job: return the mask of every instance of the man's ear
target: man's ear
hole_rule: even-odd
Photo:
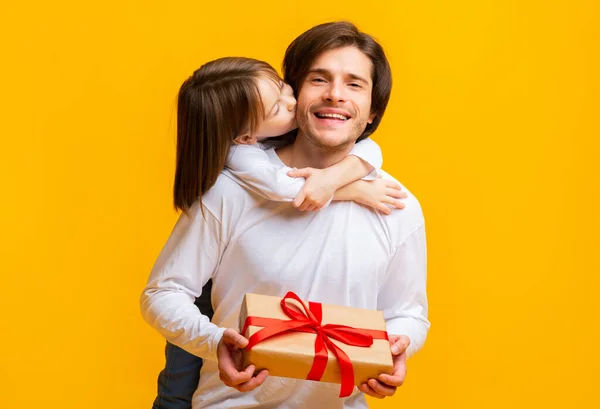
[[[372,124],[373,120],[375,119],[376,115],[377,114],[373,113],[369,116],[368,122],[367,120],[368,124]]]
[[[243,135],[238,135],[234,140],[233,142],[237,144],[248,144],[248,145],[257,143],[257,138],[248,134],[241,134]]]

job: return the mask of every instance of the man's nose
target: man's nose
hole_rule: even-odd
[[[339,81],[331,81],[328,85],[324,95],[325,99],[331,102],[342,102],[346,100],[345,93],[344,84]]]

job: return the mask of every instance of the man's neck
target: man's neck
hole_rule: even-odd
[[[299,132],[294,142],[276,150],[276,152],[282,162],[287,166],[297,168],[312,167],[322,169],[333,165],[341,161],[351,150],[354,145],[354,143],[342,147],[334,148],[325,148],[316,145],[306,138]]]

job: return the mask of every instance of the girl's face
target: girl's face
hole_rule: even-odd
[[[259,89],[264,108],[265,118],[259,125],[257,130],[251,137],[257,141],[263,140],[263,139],[282,135],[296,128],[296,100],[293,94],[292,88],[281,80],[277,83],[266,77],[260,77],[257,84]]]

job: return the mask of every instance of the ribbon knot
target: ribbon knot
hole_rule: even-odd
[[[346,397],[351,395],[354,385],[354,372],[352,363],[347,354],[330,339],[334,339],[348,345],[363,347],[370,347],[373,343],[373,339],[388,339],[387,332],[383,331],[359,329],[343,325],[331,324],[322,325],[322,303],[310,302],[308,307],[294,292],[288,292],[282,299],[280,303],[282,310],[291,320],[284,320],[269,318],[250,316],[246,318],[242,331],[244,335],[249,325],[265,327],[251,336],[246,350],[249,350],[257,344],[267,339],[293,332],[316,333],[315,346],[315,355],[311,369],[306,379],[317,381],[321,379],[326,369],[328,358],[328,350],[332,351],[340,366],[341,382],[340,397]],[[293,299],[301,305],[302,309],[293,304],[288,304],[288,299]]]

